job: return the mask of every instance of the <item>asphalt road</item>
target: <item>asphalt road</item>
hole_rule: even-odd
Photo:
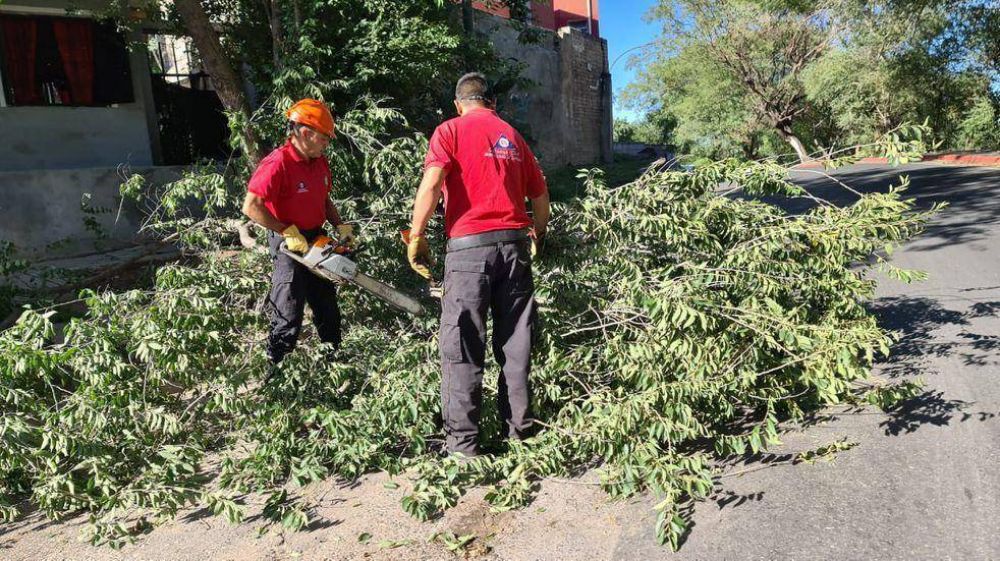
[[[926,384],[924,393],[887,415],[874,410],[858,414],[835,409],[801,432],[789,435],[776,455],[732,468],[744,474],[725,477],[721,495],[695,507],[693,529],[678,555],[655,546],[651,524],[636,524],[624,531],[615,549],[616,559],[741,560],[772,559],[901,560],[1000,559],[1000,317],[1000,169],[914,165],[894,169],[883,166],[853,166],[834,175],[861,191],[882,190],[902,172],[911,177],[910,193],[923,208],[946,200],[951,206],[938,215],[927,232],[896,253],[895,264],[928,272],[930,280],[912,285],[884,280],[873,307],[885,326],[898,331],[901,338],[891,357],[878,366],[877,374],[891,379],[920,376]],[[829,463],[789,465],[780,463],[782,453],[808,449],[844,437],[859,444]],[[812,173],[797,173],[796,178],[819,196],[844,201],[846,192]],[[636,520],[648,505],[634,505]]]

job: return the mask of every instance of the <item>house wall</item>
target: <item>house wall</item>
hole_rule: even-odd
[[[566,26],[572,21],[587,19],[588,10],[587,5],[588,0],[549,0],[540,1],[524,0],[531,1],[532,21],[533,25],[554,31]],[[479,0],[475,0],[472,4],[474,8],[501,17],[508,18],[510,14],[509,8],[496,4],[491,5]],[[591,4],[594,35],[599,36],[599,23],[598,6],[599,0],[589,0]]]
[[[551,1],[541,2],[532,1],[531,6],[532,16],[531,23],[536,26],[552,30],[556,30],[555,23],[554,7]],[[505,18],[510,18],[510,9],[500,4],[491,4],[478,0],[472,3],[473,8],[498,16]]]
[[[110,245],[134,239],[141,225],[142,215],[131,202],[122,203],[119,191],[123,178],[118,168],[94,168],[85,169],[0,172],[0,240],[10,241],[20,253],[47,250],[57,245],[61,254],[67,254],[92,245],[95,240],[103,240]],[[144,175],[149,186],[156,186],[180,179],[183,168],[179,167],[132,168],[129,172]]]
[[[152,106],[148,64],[145,53],[140,49],[133,49],[129,54],[135,102],[111,107],[0,107],[0,164],[0,171],[113,166],[124,164],[144,166],[153,164],[153,145],[155,141],[150,132],[150,124],[155,122],[155,111]],[[0,13],[34,14],[52,16],[64,16],[66,3],[53,0],[14,0],[0,5]],[[107,3],[82,1],[73,3],[78,9],[97,13],[107,10]]]

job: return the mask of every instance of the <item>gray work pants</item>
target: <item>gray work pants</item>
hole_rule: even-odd
[[[536,316],[529,241],[523,240],[448,252],[446,256],[440,339],[442,367],[442,414],[448,451],[471,455],[478,453],[478,439],[486,342],[486,312],[491,311],[494,324],[493,353],[501,368],[498,393],[499,409],[508,438],[525,438],[531,425],[529,375],[531,349]]]
[[[312,273],[305,267],[279,251],[283,236],[269,230],[268,237],[270,253],[274,266],[266,309],[270,326],[267,352],[271,361],[276,364],[295,348],[300,333],[304,315],[304,307],[307,302],[313,313],[313,320],[321,341],[339,347],[341,340],[341,316],[336,298],[336,286]],[[323,234],[321,228],[302,232],[310,243],[318,236]]]

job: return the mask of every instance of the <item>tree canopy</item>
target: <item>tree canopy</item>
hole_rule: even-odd
[[[945,147],[996,149],[995,137],[1000,125],[985,115],[998,113],[996,50],[1000,38],[997,6],[981,0],[885,0],[873,3],[856,0],[751,0],[732,2],[713,0],[660,1],[647,16],[662,25],[662,37],[634,61],[641,69],[639,81],[627,90],[627,103],[646,111],[664,111],[676,117],[675,142],[692,153],[713,156],[740,154],[749,157],[787,152],[790,146],[798,158],[838,146],[868,142],[905,122],[927,121]]]

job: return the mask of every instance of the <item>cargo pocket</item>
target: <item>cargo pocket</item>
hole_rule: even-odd
[[[484,352],[483,345],[479,340],[482,333],[485,309],[489,302],[490,290],[489,278],[487,274],[488,267],[485,261],[460,260],[455,258],[455,254],[450,254],[446,260],[444,293],[442,301],[442,307],[440,343],[442,359],[447,362],[454,362],[482,364]]]
[[[460,300],[468,301],[486,300],[489,295],[489,279],[487,273],[487,264],[483,261],[462,261],[456,260],[446,260],[445,284],[444,288],[446,300],[453,302]]]
[[[442,316],[441,320],[439,338],[439,344],[442,361],[445,362],[458,363],[463,362],[461,331],[458,323],[459,315],[450,313]]]

